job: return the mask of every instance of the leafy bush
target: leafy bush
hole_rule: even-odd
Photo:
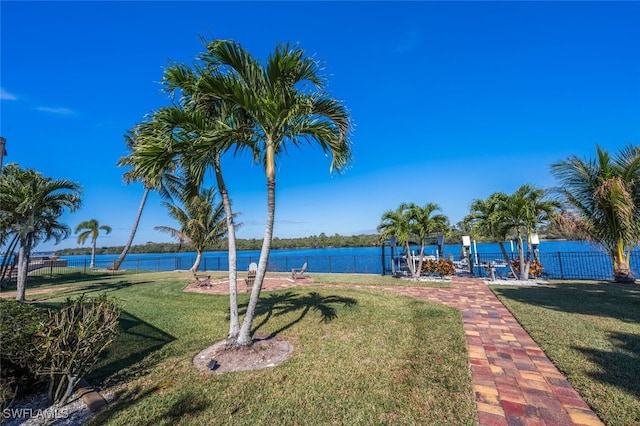
[[[36,375],[36,361],[37,355],[35,351],[36,335],[48,318],[47,311],[14,300],[0,299],[0,340],[2,347],[0,354],[0,401],[2,409],[6,408],[15,397],[32,391],[39,381]]]
[[[67,299],[60,311],[50,311],[48,320],[40,332],[41,343],[36,347],[39,352],[39,367],[38,374],[47,376],[49,380],[48,385],[49,398],[53,403],[64,404],[73,392],[75,387],[82,377],[88,373],[98,359],[100,354],[113,340],[116,336],[120,311],[115,301],[103,295],[93,298],[87,298],[83,296],[75,300]]]
[[[432,275],[436,272],[441,277],[453,275],[455,272],[455,267],[453,261],[441,258],[436,261],[435,259],[428,259],[423,262],[421,273],[424,274]]]
[[[529,277],[534,278],[538,278],[542,276],[543,270],[543,266],[539,261],[535,260],[531,261],[529,269]],[[516,259],[511,261],[513,268],[517,271],[519,271],[520,265],[520,263],[518,259]]]

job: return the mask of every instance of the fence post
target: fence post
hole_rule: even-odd
[[[557,252],[559,265],[560,274],[560,278],[563,279],[564,279],[563,269],[562,260],[561,252]]]

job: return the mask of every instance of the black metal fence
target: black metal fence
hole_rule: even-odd
[[[613,262],[607,254],[600,252],[543,252],[538,255],[543,268],[542,277],[550,279],[599,280],[609,280],[613,278]],[[504,257],[500,254],[487,254],[479,253],[476,263],[480,266],[475,269],[475,274],[479,276],[486,276],[487,272],[481,265],[492,264],[504,265],[496,268],[497,277],[505,278],[509,277],[509,268],[504,263]],[[640,253],[636,251],[632,253],[630,264],[631,268],[640,279]]]
[[[313,273],[341,273],[382,274],[383,269],[390,269],[392,260],[389,256],[384,258],[380,255],[306,256],[271,256],[267,270],[271,272],[289,272],[294,268],[299,268],[307,262],[307,271]],[[550,279],[609,280],[613,278],[613,267],[611,259],[606,254],[598,252],[543,252],[538,255],[544,269],[542,277]],[[195,261],[195,256],[177,256],[173,255],[143,256],[132,255],[127,257],[121,266],[121,270],[141,272],[147,271],[189,270]],[[113,260],[96,260],[96,264],[91,269],[89,259],[80,259],[68,258],[31,266],[30,275],[52,276],[71,272],[89,274],[97,272],[104,273],[108,272]],[[508,278],[509,271],[501,254],[479,253],[473,263],[480,265],[474,269],[474,276],[486,276],[487,271],[481,265],[493,263],[499,266],[495,270],[497,277]],[[228,271],[228,257],[219,255],[213,256],[203,255],[198,271]],[[236,259],[238,271],[247,271],[251,262],[258,263],[258,257],[240,256]],[[631,258],[631,268],[640,278],[640,252],[635,251]],[[453,257],[445,254],[447,258]]]

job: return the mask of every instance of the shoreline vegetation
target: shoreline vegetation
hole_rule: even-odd
[[[270,249],[297,249],[320,248],[336,248],[379,247],[381,243],[381,238],[379,234],[363,234],[344,236],[337,233],[331,236],[323,234],[297,238],[282,238],[274,237]],[[128,252],[129,254],[175,253],[195,251],[191,245],[167,242],[148,242],[144,244],[133,245]],[[237,250],[260,250],[262,245],[262,239],[236,239]],[[91,255],[91,247],[77,247],[57,250],[53,251],[55,255],[60,256]],[[561,235],[553,229],[539,230],[540,238],[546,240],[575,240],[571,236]],[[452,245],[459,244],[462,235],[469,235],[467,231],[453,230],[445,239],[445,245]],[[96,255],[109,254],[120,254],[125,246],[96,247]],[[208,251],[228,251],[228,241],[226,238],[207,248]],[[478,242],[491,242],[485,239],[476,238]]]

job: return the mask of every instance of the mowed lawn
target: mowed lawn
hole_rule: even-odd
[[[537,287],[493,287],[496,294],[587,402],[607,425],[640,425],[640,285],[618,284],[603,282],[565,282]]]
[[[137,425],[250,424],[316,425],[337,424],[419,424],[472,425],[478,423],[461,316],[455,309],[375,289],[350,289],[335,287],[305,287],[262,293],[253,329],[259,333],[273,333],[292,344],[295,350],[284,363],[276,367],[257,371],[210,375],[197,371],[192,364],[193,357],[201,350],[226,336],[228,329],[228,297],[182,292],[189,276],[181,273],[147,273],[97,276],[91,281],[72,282],[67,279],[58,285],[72,288],[50,295],[37,295],[44,305],[86,292],[96,294],[105,292],[118,299],[123,310],[121,321],[122,332],[88,380],[118,394],[117,400],[92,420],[91,424]],[[240,294],[241,311],[246,305],[248,294]],[[375,277],[365,277],[365,284],[375,284]]]

